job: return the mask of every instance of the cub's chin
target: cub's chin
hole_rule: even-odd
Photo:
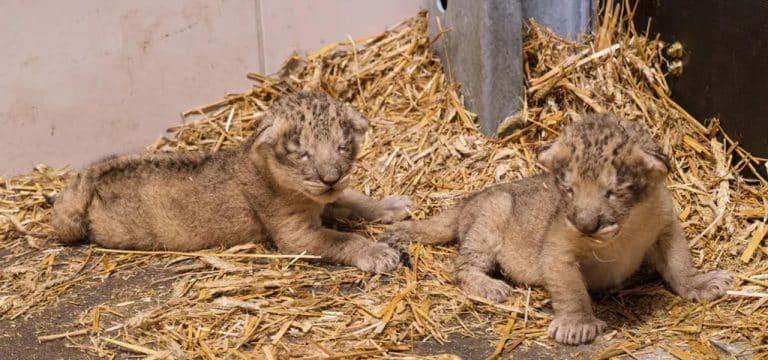
[[[341,184],[337,184],[331,187],[322,184],[311,182],[303,182],[301,192],[315,201],[324,204],[336,201],[346,187],[347,183]]]
[[[612,224],[602,228],[594,234],[589,237],[597,246],[604,244],[606,244],[615,238],[619,233],[621,229],[620,225],[616,224]]]
[[[586,239],[594,246],[599,247],[606,245],[612,240],[620,233],[621,227],[618,223],[614,223],[600,228],[597,232],[590,234],[586,234],[580,231],[570,220],[566,219],[566,223],[569,229],[574,232],[578,234],[581,238]]]

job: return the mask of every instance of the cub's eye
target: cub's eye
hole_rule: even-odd
[[[348,150],[349,149],[347,144],[342,144],[338,146],[337,150],[340,152],[347,152]]]
[[[294,152],[294,156],[295,156],[301,160],[302,161],[310,160],[311,156],[307,151],[296,151],[298,152]]]
[[[573,191],[572,187],[567,185],[563,185],[563,190],[569,197],[573,197]]]
[[[615,199],[616,195],[615,194],[612,190],[608,190],[607,192],[606,190],[605,197],[610,200],[611,200]]]

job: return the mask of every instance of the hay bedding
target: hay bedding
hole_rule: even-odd
[[[478,134],[473,114],[463,108],[458,86],[448,81],[434,55],[424,12],[377,36],[331,44],[306,57],[292,56],[277,77],[248,74],[257,83],[252,90],[184,113],[185,122],[150,147],[149,152],[214,151],[240,142],[250,133],[257,114],[285,92],[319,87],[354,104],[371,119],[371,128],[356,171],[355,186],[374,196],[394,193],[411,195],[415,201],[413,216],[421,219],[456,201],[461,195],[493,183],[523,178],[540,171],[534,160],[535,146],[555,136],[562,124],[578,119],[584,111],[614,111],[644,124],[671,153],[674,170],[669,180],[697,265],[707,269],[718,267],[730,270],[739,278],[731,295],[707,304],[690,304],[671,294],[658,280],[632,280],[626,288],[595,296],[598,315],[609,322],[609,332],[601,338],[593,358],[642,353],[655,344],[677,357],[714,358],[724,356],[730,342],[744,343],[758,353],[766,351],[768,265],[762,240],[766,233],[768,183],[764,180],[750,181],[740,175],[742,169],[753,170],[763,159],[756,159],[730,141],[714,121],[704,128],[671,100],[663,74],[663,43],[638,35],[626,19],[632,14],[628,6],[607,9],[596,32],[575,44],[532,22],[525,41],[527,88],[524,110],[506,120],[503,139],[495,140]],[[166,254],[112,253],[92,247],[63,248],[45,241],[49,208],[43,196],[63,188],[69,172],[40,166],[31,173],[0,180],[0,246],[6,266],[0,273],[0,311],[7,320],[31,315],[102,279],[129,274],[152,265],[172,270],[168,294],[155,294],[156,306],[134,311],[128,304],[141,301],[138,295],[97,304],[79,315],[79,319],[66,334],[40,334],[40,341],[67,338],[72,345],[104,357],[133,353],[151,358],[305,358],[408,357],[414,342],[429,339],[442,343],[451,333],[484,338],[497,355],[521,345],[552,346],[545,333],[551,314],[548,297],[542,289],[521,287],[504,305],[468,298],[449,281],[454,248],[410,245],[414,270],[399,269],[392,275],[371,275],[349,268],[323,265],[296,258],[269,257],[275,252],[260,245],[241,246],[219,253]],[[378,225],[346,224],[374,238],[384,229]],[[730,166],[734,154],[744,160]]]

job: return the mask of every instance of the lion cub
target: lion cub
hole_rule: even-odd
[[[604,329],[605,323],[595,317],[587,289],[617,286],[635,271],[644,259],[654,267],[677,294],[689,300],[708,300],[722,295],[732,282],[731,274],[723,271],[700,273],[693,266],[683,231],[675,213],[671,196],[664,183],[669,166],[667,157],[640,125],[609,114],[594,114],[566,127],[558,138],[540,153],[539,160],[550,172],[515,182],[492,186],[471,195],[459,205],[425,221],[410,221],[394,225],[382,238],[392,242],[410,239],[432,244],[459,240],[459,254],[456,263],[455,280],[468,293],[503,302],[512,288],[504,281],[493,279],[486,274],[498,264],[504,275],[515,282],[544,285],[551,295],[555,316],[548,330],[549,336],[562,343],[579,344],[591,341]]]
[[[408,197],[389,196],[377,201],[347,187],[355,158],[368,126],[367,120],[350,106],[319,92],[300,92],[277,100],[261,119],[254,134],[236,148],[212,154],[184,154],[129,156],[108,158],[83,171],[56,199],[52,216],[55,237],[61,242],[70,243],[87,239],[105,247],[124,249],[161,249],[187,251],[272,239],[281,252],[321,255],[324,260],[354,266],[366,271],[388,272],[397,265],[400,255],[395,249],[353,233],[335,231],[322,226],[320,217],[345,216],[390,223],[404,218],[411,203]]]

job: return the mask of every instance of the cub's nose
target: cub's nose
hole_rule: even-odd
[[[591,235],[596,233],[599,229],[600,227],[600,223],[598,222],[594,222],[590,223],[585,223],[577,224],[578,229],[583,233],[587,235]]]
[[[337,174],[327,174],[322,176],[321,180],[324,184],[328,186],[332,186],[336,184],[339,180],[340,176]]]
[[[596,217],[592,218],[585,216],[576,216],[573,218],[569,218],[568,220],[577,230],[586,235],[592,235],[599,231],[603,224],[601,217]]]

